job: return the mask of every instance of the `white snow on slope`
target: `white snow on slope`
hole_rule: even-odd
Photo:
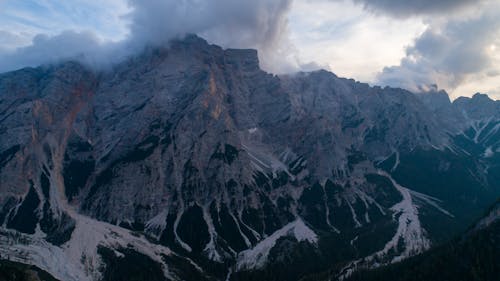
[[[358,228],[362,226],[362,225],[359,221],[357,217],[357,215],[354,209],[349,201],[347,201],[347,204],[350,210],[352,218],[355,224],[355,228]]]
[[[483,218],[478,222],[474,228],[476,231],[480,229],[482,229],[489,226],[493,223],[499,220],[500,220],[500,203],[497,203],[495,207],[490,211],[488,215]]]
[[[400,156],[399,151],[396,150],[395,153],[395,158],[396,156],[395,162],[392,168],[391,167],[391,172],[394,172],[398,167],[400,163]]]
[[[462,133],[464,136],[476,143],[485,143],[500,130],[500,124],[499,120],[496,120],[492,117],[482,120],[472,120],[466,116],[468,120],[469,125],[474,131],[474,136],[472,137],[467,136],[465,133]],[[493,124],[495,125],[492,128],[489,126]],[[484,130],[488,129],[488,131]]]
[[[166,209],[151,219],[146,223],[146,228],[148,233],[154,233],[156,234],[156,238],[158,239],[160,235],[166,227],[166,223],[168,214],[168,210]]]
[[[396,250],[400,241],[404,241],[404,251],[399,255],[393,258],[391,262],[396,262],[429,248],[430,242],[425,236],[425,231],[421,225],[418,215],[418,207],[413,203],[412,193],[410,190],[398,184],[388,173],[379,170],[379,174],[388,178],[403,197],[402,201],[391,207],[391,210],[394,211],[393,216],[393,220],[398,220],[398,227],[396,233],[390,241],[386,244],[382,250],[372,255],[375,257],[379,257],[388,254],[390,250]]]
[[[483,141],[488,140],[492,137],[499,131],[500,131],[500,121],[495,121],[498,122],[483,138]]]
[[[173,255],[169,249],[160,245],[153,245],[142,236],[134,235],[129,231],[120,227],[91,219],[74,213],[72,215],[76,222],[76,226],[69,241],[60,247],[55,246],[47,242],[38,235],[27,235],[11,230],[0,228],[0,252],[11,260],[35,265],[48,272],[58,279],[68,281],[84,281],[99,280],[101,276],[100,270],[102,265],[101,257],[97,252],[98,246],[105,246],[111,248],[131,248],[148,256],[163,267],[166,278],[173,279],[162,259],[162,255]]]
[[[222,258],[218,251],[217,251],[215,242],[217,238],[217,233],[214,226],[211,216],[210,217],[208,206],[203,207],[203,216],[206,223],[207,224],[210,236],[210,240],[208,244],[205,246],[204,251],[207,255],[209,259],[214,260],[212,261],[222,262]]]
[[[493,155],[494,157],[494,152],[491,146],[489,147],[487,147],[484,152],[483,155],[483,157],[488,158],[492,157]]]
[[[252,248],[244,251],[239,254],[237,264],[236,266],[238,270],[245,269],[255,269],[263,267],[267,261],[270,250],[275,246],[278,239],[282,237],[290,236],[294,237],[299,241],[307,241],[311,243],[317,243],[318,238],[314,231],[305,225],[303,221],[300,218],[288,224],[260,242]]]
[[[247,145],[243,144],[242,147],[247,153],[250,158],[252,164],[255,169],[264,173],[272,173],[274,177],[276,177],[276,173],[280,171],[286,172],[290,177],[294,177],[288,170],[287,165],[282,162],[276,157],[264,149],[260,147]]]
[[[342,269],[340,280],[350,276],[359,266],[366,266],[377,267],[381,265],[378,261],[384,261],[389,255],[387,254],[398,253],[387,262],[392,263],[397,262],[430,248],[430,242],[425,235],[425,231],[420,222],[418,215],[418,208],[414,201],[414,197],[417,193],[420,200],[426,200],[441,211],[448,215],[452,215],[445,210],[441,208],[434,202],[435,198],[419,193],[413,191],[398,184],[387,172],[379,170],[378,174],[382,176],[387,177],[402,196],[403,200],[391,207],[390,210],[393,211],[392,219],[397,222],[398,226],[396,232],[392,238],[385,244],[384,248],[366,257],[352,262]],[[399,253],[398,248],[403,244],[404,250]]]
[[[10,230],[4,228],[0,228],[0,252],[2,257],[12,261],[35,265],[51,274],[56,278],[60,280],[77,281],[77,280],[90,281],[96,277],[100,277],[99,275],[95,275],[90,272],[86,273],[80,265],[80,263],[76,264],[69,262],[64,250],[49,243],[42,239],[32,237]]]
[[[475,130],[475,135],[473,139],[473,140],[475,143],[479,143],[479,138],[482,133],[487,126],[488,126],[491,119],[491,118],[486,121],[487,122],[482,123],[482,121],[480,121],[473,123],[473,127]]]
[[[423,203],[427,204],[435,208],[439,211],[448,216],[452,218],[455,216],[440,206],[439,205],[442,201],[434,197],[421,193],[411,190],[410,192],[413,197],[415,201],[419,200],[423,201]]]
[[[178,213],[176,219],[174,223],[174,228],[173,230],[176,242],[183,248],[187,251],[190,252],[192,251],[191,247],[181,239],[177,232],[178,225],[182,216],[182,215],[184,212],[184,210],[183,210],[179,212]]]

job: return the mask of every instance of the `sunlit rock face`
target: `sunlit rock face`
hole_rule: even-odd
[[[399,89],[372,87],[323,71],[277,76],[261,71],[255,50],[225,50],[193,35],[164,47],[146,49],[142,54],[103,72],[96,72],[77,63],[67,62],[52,66],[25,69],[0,75],[0,250],[1,257],[36,265],[61,280],[107,280],[113,276],[142,276],[132,264],[150,267],[154,280],[243,280],[277,275],[278,280],[295,280],[313,272],[333,268],[345,275],[362,266],[375,266],[399,260],[427,249],[434,243],[449,238],[473,221],[500,191],[500,104],[482,95],[450,101],[445,92],[418,95]]]

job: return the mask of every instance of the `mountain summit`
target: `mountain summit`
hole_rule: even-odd
[[[296,280],[312,272],[330,269],[344,276],[361,267],[374,267],[400,260],[423,251],[465,229],[500,193],[500,103],[482,95],[450,101],[445,93],[416,94],[400,89],[373,87],[323,71],[277,76],[261,71],[256,50],[223,49],[193,35],[161,48],[147,48],[142,54],[103,72],[97,72],[74,61],[0,74],[0,258],[35,265],[60,280],[116,280],[146,277],[151,280]]]

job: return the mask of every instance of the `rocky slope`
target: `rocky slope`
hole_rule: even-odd
[[[249,279],[292,280],[311,272],[336,266],[346,276],[358,268],[394,262],[427,249],[433,244],[447,239],[473,221],[500,193],[500,104],[482,95],[450,101],[445,93],[432,93],[422,96],[399,89],[372,87],[322,71],[277,77],[260,70],[256,50],[223,50],[195,36],[188,36],[162,48],[151,48],[110,70],[97,72],[73,62],[0,74],[0,252],[11,260],[33,264],[62,280],[110,280],[133,273],[133,264],[144,264],[153,270],[149,275],[159,280],[245,280]]]
[[[497,266],[500,262],[500,245],[498,242],[500,239],[500,203],[497,203],[485,217],[480,220],[477,224],[464,235],[455,239],[444,245],[418,256],[397,264],[374,270],[357,272],[347,280],[352,281],[361,280],[365,281],[380,280],[394,280],[398,281],[411,280],[496,280],[500,274],[500,267]],[[311,277],[309,280],[330,280]]]

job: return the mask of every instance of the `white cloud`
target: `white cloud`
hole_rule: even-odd
[[[29,34],[33,37],[38,34],[45,34],[53,36],[67,30],[78,31],[90,30],[102,39],[114,41],[121,40],[126,36],[127,28],[124,19],[121,17],[130,10],[124,0],[75,0],[71,1],[59,0],[25,0],[21,1],[6,1],[0,2],[0,25],[2,29],[17,33]]]
[[[416,91],[423,85],[435,84],[451,92],[453,96],[464,95],[470,95],[478,91],[487,92],[497,87],[500,83],[498,77],[494,74],[500,72],[500,50],[495,46],[500,45],[500,4],[492,4],[480,13],[461,18],[456,17],[445,21],[431,22],[427,29],[406,51],[406,55],[398,65],[385,68],[378,77],[378,82],[382,84],[401,87]],[[472,90],[473,86],[478,88]]]
[[[127,55],[124,48],[118,43],[103,42],[94,34],[90,32],[82,32],[66,31],[56,36],[38,35],[34,37],[31,45],[18,48],[14,51],[6,51],[0,58],[0,72],[21,68],[27,66],[36,66],[47,63],[56,63],[62,60],[77,60],[90,66],[97,67],[101,67],[110,65],[119,61]]]
[[[385,66],[398,63],[405,54],[405,47],[411,43],[414,38],[424,31],[425,26],[421,19],[415,18],[404,20],[397,20],[387,17],[381,17],[366,13],[361,7],[347,1],[311,0],[296,0],[293,5],[290,17],[291,40],[300,52],[299,58],[303,61],[315,61],[321,64],[327,64],[332,71],[341,76],[350,77],[364,81],[373,82],[377,73]]]

